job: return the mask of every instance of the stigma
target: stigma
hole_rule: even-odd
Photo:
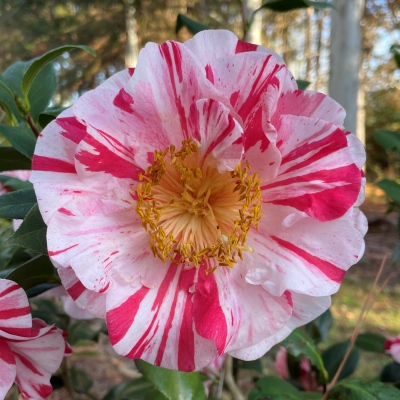
[[[137,200],[136,213],[140,216],[143,228],[147,231],[153,255],[166,263],[167,259],[178,264],[182,263],[196,267],[203,264],[207,264],[207,272],[212,272],[219,267],[228,267],[233,268],[238,258],[243,259],[242,251],[251,252],[252,248],[245,245],[250,228],[258,228],[258,223],[261,217],[261,204],[260,179],[256,173],[249,174],[250,166],[247,161],[244,166],[240,162],[233,171],[219,172],[215,162],[210,157],[203,159],[198,142],[190,139],[183,141],[181,149],[177,151],[173,145],[161,151],[154,151],[153,162],[140,177],[140,182],[136,188]]]

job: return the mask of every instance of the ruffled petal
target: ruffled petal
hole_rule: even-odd
[[[32,319],[28,300],[25,292],[19,285],[12,281],[5,279],[0,279],[0,337],[2,336],[1,331],[17,335],[31,335]]]
[[[288,322],[280,331],[261,342],[253,346],[230,352],[230,354],[234,357],[245,360],[253,360],[257,359],[263,355],[275,345],[287,337],[292,331],[298,327],[306,324],[320,315],[330,307],[331,303],[330,296],[324,297],[312,297],[305,295],[294,293],[287,293],[292,298],[293,306],[293,312],[292,316]]]
[[[20,391],[26,399],[31,399],[46,398],[51,394],[52,388],[50,381],[51,376],[59,367],[64,356],[65,342],[61,332],[53,327],[49,332],[37,338],[26,341],[14,342],[7,342],[14,353],[16,364],[16,382]]]
[[[16,367],[14,355],[12,351],[8,345],[6,341],[0,338],[0,399],[4,399],[6,397],[7,393],[12,386],[14,382],[16,375]]]
[[[196,268],[184,271],[182,265],[171,264],[170,266],[164,266],[167,272],[160,286],[153,289],[139,285],[115,286],[107,295],[107,314],[106,319],[109,331],[110,341],[117,353],[129,358],[138,358],[143,359],[155,365],[183,371],[192,371],[196,369],[200,369],[209,364],[216,354],[215,344],[196,333],[193,324],[193,310],[191,289],[195,280]]]
[[[243,152],[242,139],[243,130],[237,121],[231,115],[229,109],[221,103],[211,99],[202,99],[193,104],[190,109],[189,121],[189,129],[193,138],[199,142],[200,146],[200,152],[203,162],[210,157],[221,173],[227,170],[233,170],[241,160]]]
[[[367,222],[365,216],[356,208],[352,208],[341,218],[327,222],[321,222],[305,215],[294,212],[288,207],[269,206],[263,208],[264,218],[258,231],[252,231],[246,244],[254,249],[254,253],[245,253],[244,258],[248,271],[245,279],[253,284],[262,284],[265,289],[278,296],[283,294],[287,289],[313,296],[324,296],[329,295],[337,291],[347,269],[360,259],[364,246],[363,238],[367,229]]]
[[[65,268],[61,267],[58,270],[62,283],[66,291],[74,306],[70,305],[67,307],[65,303],[63,304],[68,314],[78,319],[86,319],[96,317],[105,319],[105,299],[106,295],[103,293],[99,293],[86,289],[77,277],[72,268]],[[83,316],[86,318],[82,318],[82,312]]]

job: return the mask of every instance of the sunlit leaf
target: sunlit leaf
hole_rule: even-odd
[[[150,382],[169,400],[201,400],[206,398],[202,381],[198,372],[187,373],[158,367],[141,360],[135,360],[136,365],[145,378]]]

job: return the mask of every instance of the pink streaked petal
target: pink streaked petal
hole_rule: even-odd
[[[346,114],[344,109],[333,99],[321,93],[310,91],[296,90],[284,93],[279,99],[277,103],[274,115],[272,119],[272,123],[275,124],[278,118],[282,115],[288,114],[289,115],[309,117],[329,122],[339,127],[343,127],[344,119]]]
[[[32,321],[29,304],[25,291],[20,286],[14,282],[6,279],[0,279],[0,330],[5,331],[11,334],[18,334],[25,330],[29,333],[32,326]]]
[[[72,310],[68,307],[67,311],[75,318],[80,319],[87,319],[96,317],[105,319],[105,301],[106,293],[99,293],[86,289],[81,282],[80,282],[71,268],[67,268],[59,267],[58,272],[63,285],[69,296],[70,302],[74,302],[74,309]],[[64,302],[65,309],[67,306]]]
[[[6,341],[0,338],[0,399],[4,399],[8,392],[14,382],[16,375],[16,367],[14,355],[12,351],[8,345]]]
[[[227,170],[233,170],[240,161],[243,153],[242,138],[243,130],[236,120],[231,115],[229,109],[219,102],[211,99],[202,99],[191,105],[189,119],[189,129],[193,138],[200,143],[200,152],[203,162],[207,160],[209,162],[215,163],[221,173]]]
[[[322,297],[312,297],[305,295],[292,292],[290,293],[293,303],[293,312],[292,316],[288,322],[280,331],[263,341],[253,346],[230,352],[231,355],[240,359],[247,360],[253,360],[262,356],[275,345],[287,337],[292,331],[298,327],[308,323],[320,315],[330,307],[331,301],[330,296]]]
[[[258,231],[252,231],[246,244],[254,249],[254,253],[249,254],[244,253],[245,262],[248,268],[246,279],[249,283],[260,284],[273,295],[282,295],[287,289],[315,296],[324,296],[329,295],[337,291],[347,269],[358,261],[364,248],[363,238],[367,227],[366,219],[358,209],[352,208],[342,217],[336,220],[327,222],[321,222],[303,214],[297,215],[288,208],[271,205],[262,209],[265,216]]]
[[[107,322],[111,342],[118,353],[130,358],[140,358],[159,366],[188,371],[201,368],[209,363],[215,355],[216,350],[214,345],[202,338],[194,332],[190,286],[191,288],[195,279],[196,269],[184,271],[182,265],[171,264],[168,268],[167,274],[159,287],[155,289],[150,289],[143,286],[129,286],[117,287],[107,294]]]
[[[65,341],[60,331],[56,329],[52,329],[42,336],[28,341],[20,342],[9,342],[9,346],[13,351],[15,356],[17,371],[16,381],[20,392],[28,399],[36,399],[48,397],[52,391],[50,380],[51,375],[56,372],[60,365],[65,352]]]
[[[144,173],[143,169],[135,165],[134,156],[134,148],[130,146],[128,137],[122,142],[107,133],[88,127],[87,134],[77,147],[75,156],[76,160],[76,169],[80,178],[90,177],[96,180],[96,173],[106,173],[118,178],[124,178],[138,181],[139,173]]]
[[[196,330],[200,335],[216,343],[219,354],[240,348],[250,346],[275,333],[281,329],[290,317],[292,309],[285,296],[277,297],[273,296],[260,286],[249,285],[242,279],[233,276],[241,271],[233,271],[227,268],[219,268],[212,274],[207,275],[200,269],[193,306]]]
[[[119,266],[128,264],[143,250],[137,248],[135,241],[138,237],[146,234],[142,227],[138,217],[133,209],[128,211],[112,213],[105,215],[88,217],[68,216],[61,213],[54,215],[48,228],[48,246],[50,258],[63,267],[72,267],[78,278],[87,289],[98,292],[102,292],[107,289],[110,283],[110,270],[118,271]],[[90,258],[92,264],[92,268],[87,268],[87,262]]]

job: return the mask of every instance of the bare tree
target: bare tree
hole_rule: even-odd
[[[256,13],[253,18],[254,13],[262,4],[262,0],[243,0],[243,13],[244,35],[244,40],[256,44],[261,44],[262,38],[262,16],[261,12]],[[252,21],[251,25],[247,26],[250,21]]]
[[[126,38],[125,61],[125,67],[135,67],[137,63],[139,51],[138,26],[136,15],[137,11],[135,7],[134,0],[124,0],[125,8],[126,32]]]

